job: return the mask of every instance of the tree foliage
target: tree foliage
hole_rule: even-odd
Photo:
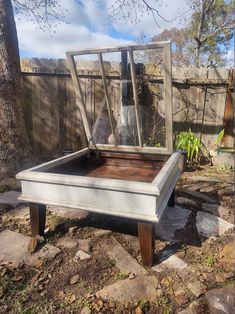
[[[152,38],[155,40],[171,39],[174,44],[174,51],[175,63],[193,64],[197,66],[213,65],[214,66],[222,66],[226,65],[226,54],[231,46],[231,41],[234,36],[234,28],[235,24],[234,19],[234,5],[232,0],[192,0],[189,2],[192,12],[191,17],[186,27],[182,29],[173,28],[169,30],[165,30],[160,34]]]
[[[55,27],[61,22],[65,20],[64,11],[60,4],[58,0],[12,0],[12,1],[16,14],[22,15],[27,18],[34,23],[41,29],[47,31],[54,31]]]
[[[157,0],[153,1],[143,0],[114,0],[109,4],[107,10],[108,10],[108,14],[111,20],[115,21],[116,20],[122,19],[126,22],[129,22],[133,24],[140,22],[146,12],[148,14],[152,16],[157,26],[161,26],[159,25],[161,20],[168,21],[165,17],[161,15],[158,8],[161,6],[161,1]]]

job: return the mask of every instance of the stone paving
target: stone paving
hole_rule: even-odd
[[[0,232],[0,262],[8,263],[12,263],[16,266],[23,263],[27,255],[28,257],[28,246],[30,239],[30,237],[23,235],[19,233],[8,230],[3,230],[5,231]]]
[[[96,293],[97,297],[106,300],[112,299],[123,304],[127,302],[134,303],[144,299],[153,301],[162,296],[161,285],[167,284],[167,277],[163,277],[161,284],[153,274],[164,274],[169,271],[173,271],[179,274],[187,273],[193,276],[185,287],[194,297],[199,298],[204,293],[212,313],[232,313],[233,306],[232,301],[234,294],[232,285],[219,289],[215,289],[206,293],[206,288],[194,274],[195,270],[172,250],[168,249],[163,250],[158,256],[157,264],[149,269],[142,266],[124,247],[113,235],[111,230],[93,228],[93,235],[86,239],[80,239],[74,236],[77,227],[71,227],[67,235],[56,240],[55,246],[50,244],[46,243],[33,254],[28,253],[28,247],[31,237],[9,230],[3,230],[0,234],[0,262],[18,266],[24,263],[36,268],[46,261],[51,260],[63,250],[71,250],[76,248],[74,258],[80,263],[87,263],[92,257],[92,241],[102,237],[104,251],[115,265],[121,274],[130,277],[105,286]],[[234,228],[233,224],[229,223],[223,219],[229,214],[229,210],[216,203],[214,199],[205,196],[202,192],[198,192],[196,183],[194,189],[184,189],[185,193],[202,201],[202,209],[208,212],[197,211],[195,215],[195,227],[199,235],[207,238],[221,236]],[[180,242],[182,240],[177,238],[177,231],[185,229],[194,210],[185,209],[179,206],[173,208],[167,207],[156,229],[156,239],[160,239],[170,243]],[[15,208],[5,213],[2,217],[2,222],[18,220],[22,225],[29,221],[29,208],[17,200],[19,192],[11,191],[0,195],[0,209],[2,204],[8,204]],[[49,211],[55,215],[69,219],[85,219],[89,213],[78,210],[49,206]],[[225,245],[220,254],[221,260],[232,266],[235,261],[233,242]],[[120,236],[134,249],[137,255],[139,251],[138,236],[121,234]],[[185,310],[178,312],[182,314],[200,313],[200,303],[196,300],[189,304]],[[185,197],[177,197],[176,201],[179,205],[196,206],[197,202]],[[179,289],[178,302],[183,304],[189,301]],[[231,275],[228,271],[221,280],[221,283]],[[83,311],[89,313],[88,309],[84,306]],[[77,278],[73,280],[73,284],[77,283]],[[204,181],[204,176],[199,179]],[[217,275],[218,281],[220,281],[219,275]],[[215,178],[215,182],[220,181]]]
[[[156,237],[166,241],[169,242],[177,242],[177,238],[175,236],[175,231],[178,230],[183,229],[187,223],[190,215],[191,211],[180,207],[176,205],[173,209],[172,207],[167,207],[164,212],[159,223],[156,227]]]
[[[141,300],[145,299],[151,301],[149,302],[156,300],[157,295],[156,294],[156,289],[159,283],[155,276],[146,276],[140,275],[133,279],[128,279],[122,280],[110,285],[104,287],[104,288],[97,292],[97,296],[105,300],[113,299],[114,300],[123,303],[129,302],[131,303],[135,303]]]
[[[136,275],[140,275],[147,274],[147,273],[146,269],[137,262],[123,247],[114,237],[110,237],[112,238],[109,238],[107,252],[108,255],[111,260],[114,260],[116,266],[120,271],[121,272],[126,274],[133,273]]]
[[[13,207],[19,206],[21,204],[25,204],[25,202],[20,200],[18,200],[18,196],[19,197],[21,193],[16,191],[10,191],[0,195],[0,212],[1,210],[1,206],[5,204],[11,205]]]
[[[207,213],[199,211],[200,212],[197,212],[196,222],[196,226],[199,234],[202,235],[206,237],[219,236],[223,235],[226,231],[231,230],[235,227],[234,226],[233,224],[229,223],[222,219],[214,215]]]
[[[21,206],[7,212],[7,213],[2,216],[2,221],[4,222],[8,220],[21,220],[21,222],[24,221],[28,221],[30,217],[29,212],[29,207],[27,206]]]

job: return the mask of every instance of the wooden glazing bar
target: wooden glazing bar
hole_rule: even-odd
[[[127,51],[134,50],[143,50],[160,48],[160,49],[164,47],[167,44],[169,44],[169,41],[165,41],[161,42],[157,42],[149,44],[133,45],[127,46],[113,47],[101,48],[87,49],[79,51],[74,51],[66,52],[70,55],[73,56],[77,55],[92,54],[104,53],[115,52]]]
[[[167,148],[155,147],[140,147],[136,146],[120,145],[117,146],[105,144],[96,144],[96,149],[99,150],[109,151],[126,152],[137,152],[141,153],[160,154],[170,154],[173,152],[170,152]]]
[[[92,135],[89,123],[85,106],[85,103],[81,86],[80,81],[77,75],[75,62],[73,56],[72,56],[68,53],[66,53],[67,60],[71,75],[73,84],[74,86],[76,97],[76,103],[81,113],[84,126],[86,134],[88,138],[88,142],[91,138],[92,140]],[[81,98],[81,101],[79,101],[79,98]]]
[[[140,119],[139,108],[139,104],[137,92],[136,81],[136,74],[134,61],[133,52],[131,51],[129,51],[130,62],[131,70],[132,85],[133,91],[134,102],[136,119],[137,129],[139,145],[141,147],[143,146],[142,137],[142,131]]]
[[[117,145],[117,141],[115,133],[114,121],[113,117],[112,112],[109,95],[108,94],[108,90],[106,80],[105,71],[104,67],[103,58],[101,53],[99,53],[98,56],[99,56],[100,66],[101,73],[104,90],[105,97],[108,110],[110,124],[112,133],[114,140],[115,146]]]
[[[165,118],[166,140],[166,147],[172,154],[173,150],[173,137],[172,139],[173,130],[172,123],[173,119],[172,98],[172,75],[171,54],[171,44],[169,43],[164,45],[163,52],[163,56],[164,78],[164,92],[165,114]]]

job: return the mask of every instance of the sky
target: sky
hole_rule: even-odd
[[[182,27],[188,22],[181,18],[187,15],[184,13],[188,11],[187,0],[149,0],[149,3],[158,9],[161,16],[170,21],[168,22],[158,17],[156,22],[150,13],[144,10],[142,16],[139,16],[140,22],[133,23],[132,19],[125,20],[119,15],[114,19],[110,19],[110,11],[117,0],[58,0],[65,16],[65,22],[63,22],[53,29],[55,33],[41,30],[28,18],[24,16],[16,15],[16,22],[19,44],[21,58],[32,57],[57,58],[65,58],[65,51],[78,50],[87,48],[117,46],[138,42],[142,33],[149,39],[158,34],[166,28],[177,27]],[[134,9],[131,8],[134,17]]]
[[[156,22],[151,13],[142,8],[136,8],[137,16],[137,21],[132,21],[135,16],[135,8],[129,6],[129,9],[124,7],[114,19],[111,19],[113,7],[122,0],[57,0],[64,15],[63,21],[53,28],[51,32],[47,30],[43,32],[28,16],[16,14],[15,18],[16,22],[19,44],[21,58],[29,58],[33,57],[42,58],[65,58],[65,51],[80,50],[88,48],[121,46],[139,42],[143,34],[149,42],[154,35],[161,33],[165,29],[169,29],[173,27],[181,28],[186,26],[190,18],[190,10],[189,5],[190,1],[186,0],[148,0],[149,4],[158,10],[163,19],[156,15]],[[234,41],[232,41],[230,49],[227,54],[228,66],[234,66]],[[124,12],[132,14],[129,18],[123,19]],[[135,0],[138,2],[143,4],[143,0]]]

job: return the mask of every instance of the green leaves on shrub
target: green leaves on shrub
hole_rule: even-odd
[[[220,146],[221,144],[221,142],[224,136],[224,129],[222,129],[219,133],[217,137],[216,141],[215,145],[216,143],[216,146]]]
[[[198,162],[198,161],[200,154],[202,144],[200,139],[198,139],[190,130],[187,132],[181,132],[177,135],[176,140],[176,149],[178,149],[183,150],[187,152],[187,157],[188,161],[193,161]]]

